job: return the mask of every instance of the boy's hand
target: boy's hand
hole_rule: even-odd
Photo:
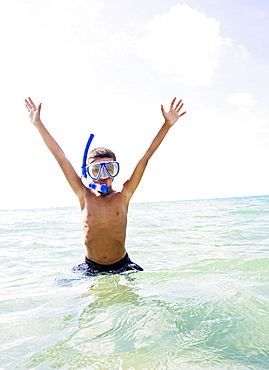
[[[169,112],[165,112],[163,105],[161,105],[161,109],[163,116],[165,120],[165,123],[169,125],[170,126],[174,125],[174,124],[178,119],[178,118],[182,116],[187,112],[180,113],[180,111],[182,108],[184,104],[183,105],[181,98],[179,101],[176,105],[174,108],[174,106],[176,99],[177,98],[174,98],[171,103]]]
[[[29,116],[32,123],[35,125],[40,122],[41,122],[40,115],[41,105],[42,103],[39,104],[38,109],[33,102],[30,97],[27,99],[25,99],[26,107],[28,110],[30,114]]]

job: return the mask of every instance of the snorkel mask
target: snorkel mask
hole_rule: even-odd
[[[109,177],[113,178],[118,175],[119,170],[119,166],[118,162],[114,161],[108,161],[110,162],[95,163],[91,164],[86,167],[86,171],[89,176],[94,180],[103,179],[105,179]]]
[[[119,172],[119,163],[115,161],[104,162],[96,163],[91,164],[87,166],[87,159],[90,146],[95,135],[91,134],[86,145],[83,158],[82,169],[82,174],[81,179],[83,184],[88,188],[104,193],[109,193],[109,187],[103,184],[94,183],[92,180],[105,179],[109,177],[113,178],[116,177]]]

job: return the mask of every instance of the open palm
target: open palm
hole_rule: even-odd
[[[187,112],[185,111],[182,113],[180,113],[181,110],[184,104],[183,105],[181,98],[179,101],[176,105],[175,104],[176,100],[176,98],[174,98],[171,103],[170,108],[170,109],[167,113],[164,109],[163,105],[161,105],[161,109],[164,119],[165,117],[165,122],[171,126],[182,116]],[[175,105],[175,107],[173,106]]]
[[[35,105],[33,102],[30,97],[27,99],[25,99],[26,107],[28,110],[30,114],[29,115],[31,122],[34,124],[39,121],[40,121],[40,117],[41,103],[39,105],[37,109]]]

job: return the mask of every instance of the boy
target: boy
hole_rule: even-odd
[[[128,206],[131,198],[135,191],[143,175],[145,169],[149,160],[159,146],[169,130],[179,118],[187,112],[180,113],[183,106],[182,99],[177,102],[175,97],[171,103],[169,112],[165,112],[162,104],[161,109],[165,122],[144,155],[139,161],[134,170],[131,176],[122,186],[118,191],[112,190],[112,185],[117,168],[116,158],[113,152],[105,148],[98,148],[91,151],[88,158],[87,170],[94,182],[107,186],[108,193],[90,189],[85,186],[60,147],[47,130],[40,119],[41,103],[37,109],[31,98],[25,99],[27,109],[30,114],[30,120],[38,130],[48,148],[54,156],[61,168],[69,184],[79,199],[82,216],[84,236],[84,241],[86,248],[86,252],[85,263],[73,268],[74,271],[80,271],[90,274],[106,272],[113,273],[117,273],[132,270],[143,270],[141,267],[131,261],[126,251],[125,246]]]

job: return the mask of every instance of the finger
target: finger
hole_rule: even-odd
[[[162,113],[165,113],[163,105],[161,105],[161,109]]]
[[[25,99],[25,105],[28,111],[30,112],[32,108],[31,104],[29,103],[27,99]]]
[[[36,107],[34,103],[30,97],[28,97],[29,101],[32,106],[32,107],[36,109]]]
[[[176,101],[176,96],[172,101],[170,105],[170,109],[173,109],[174,102]]]
[[[177,110],[180,104],[182,103],[182,99],[180,99],[175,108]]]
[[[37,110],[38,110],[38,113],[40,113],[41,109],[42,103],[40,103]]]
[[[185,113],[186,115],[186,111],[182,113],[178,116],[180,117],[184,115]]]
[[[179,112],[182,108],[184,104],[183,102],[177,109],[176,107],[176,111]]]

